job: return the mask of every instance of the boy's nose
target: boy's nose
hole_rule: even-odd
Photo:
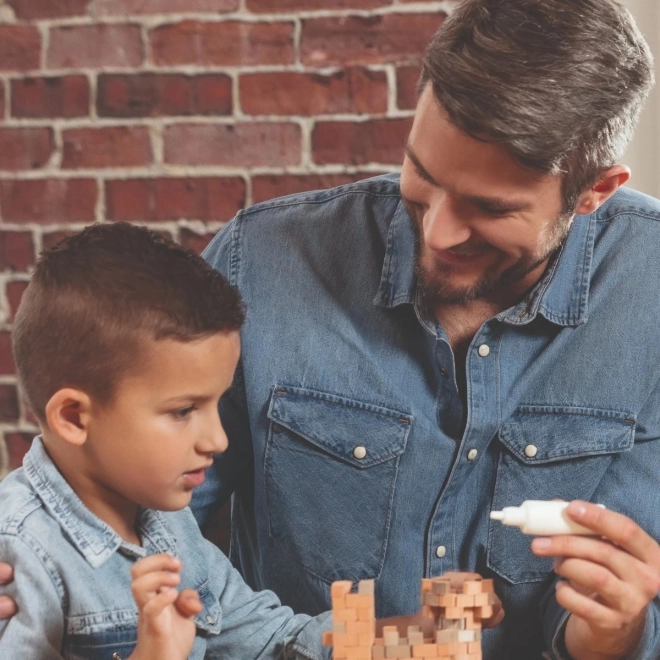
[[[217,412],[213,416],[210,426],[207,431],[202,442],[200,442],[198,446],[200,451],[207,453],[223,453],[228,448],[228,439]]]

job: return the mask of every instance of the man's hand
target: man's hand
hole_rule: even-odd
[[[190,588],[179,593],[176,588],[180,581],[181,560],[166,554],[157,554],[138,561],[132,568],[132,592],[139,609],[137,645],[129,660],[186,660],[192,649],[197,629],[192,618],[203,609],[197,593]]]
[[[573,501],[566,510],[570,518],[597,533],[599,537],[573,536],[559,536],[533,539],[532,550],[536,555],[559,557],[555,562],[555,572],[566,580],[558,581],[556,595],[557,602],[571,613],[565,630],[565,642],[568,653],[576,660],[622,659],[636,649],[644,631],[647,606],[660,592],[660,545],[633,521],[627,517],[586,502]]]
[[[6,619],[12,617],[17,611],[16,603],[8,597],[4,596],[0,596],[0,619]],[[0,563],[0,585],[7,584],[13,580],[13,570],[11,566],[5,563]]]

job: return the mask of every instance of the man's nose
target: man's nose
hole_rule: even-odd
[[[434,251],[447,250],[467,242],[472,237],[472,231],[467,223],[461,217],[456,206],[456,202],[448,195],[444,193],[436,197],[427,208],[423,218],[423,234],[425,245]]]

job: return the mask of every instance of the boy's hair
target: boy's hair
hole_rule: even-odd
[[[123,223],[93,225],[41,254],[16,316],[12,337],[18,375],[27,399],[39,419],[44,422],[46,404],[55,392],[64,387],[79,388],[104,405],[112,399],[119,379],[140,364],[141,341],[167,339],[190,341],[221,332],[237,331],[243,323],[244,313],[239,294],[220,273],[212,269],[200,256],[148,229]]]
[[[596,182],[599,173],[618,162],[631,138],[642,107],[654,82],[653,59],[648,46],[628,10],[614,0],[463,0],[438,31],[428,49],[417,92],[430,83],[438,101],[454,125],[476,139],[503,144],[518,162],[547,174],[563,176],[564,211],[571,214],[581,193]]]

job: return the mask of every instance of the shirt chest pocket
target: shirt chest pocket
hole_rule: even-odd
[[[635,420],[629,413],[569,407],[523,406],[500,428],[499,439],[502,446],[498,466],[492,509],[499,510],[506,506],[519,506],[525,499],[548,500],[556,498],[568,501],[575,499],[591,500],[605,472],[619,453],[633,449]],[[488,565],[497,573],[511,583],[535,582],[551,577],[553,559],[535,557],[530,550],[531,536],[524,535],[518,528],[504,526],[496,521],[490,521],[488,540]]]
[[[268,412],[270,426],[265,461],[265,486],[270,532],[292,559],[322,580],[377,578],[382,567],[387,543],[392,503],[400,458],[405,448],[412,420],[410,415],[386,408],[314,391],[288,387],[275,387]]]

